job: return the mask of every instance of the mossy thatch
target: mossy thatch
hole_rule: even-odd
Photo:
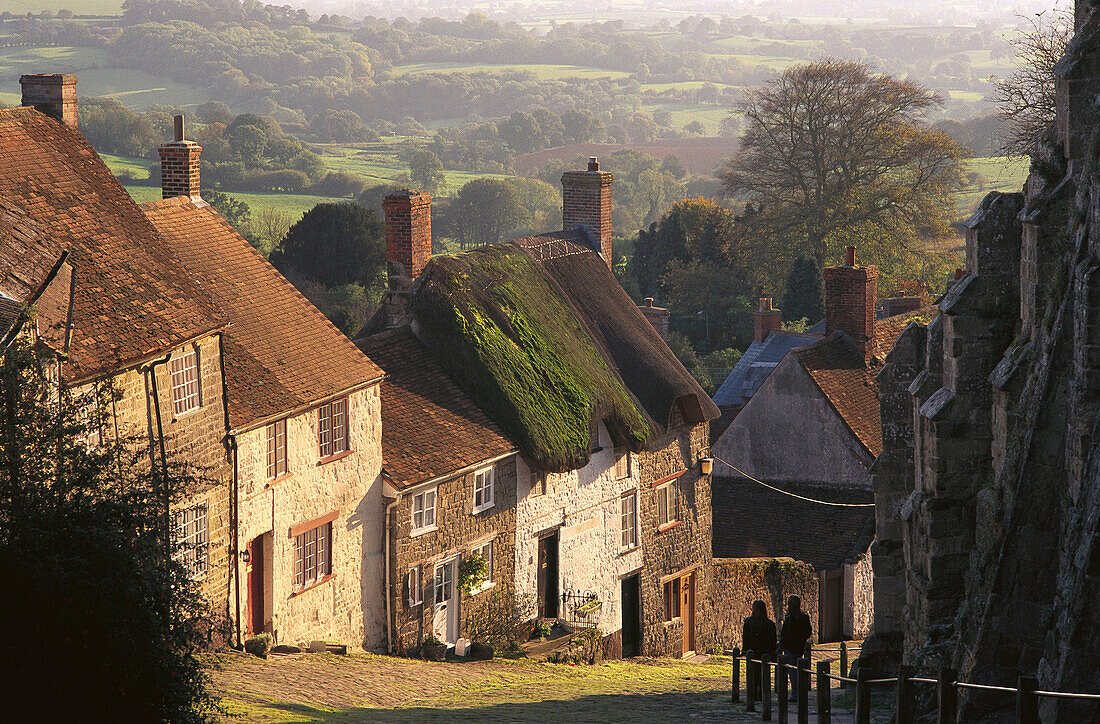
[[[496,244],[458,255],[434,258],[420,281],[412,303],[422,339],[437,351],[441,364],[519,445],[522,454],[544,470],[560,472],[581,467],[588,462],[592,420],[603,420],[616,443],[640,451],[651,433],[645,414],[626,390],[620,377],[608,366],[579,321],[535,261],[517,247]]]

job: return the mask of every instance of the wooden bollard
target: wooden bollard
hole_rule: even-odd
[[[908,665],[901,665],[898,671],[896,691],[896,713],[895,720],[896,724],[913,724],[913,715],[911,685],[912,667]]]
[[[786,669],[787,657],[785,653],[780,652],[777,658],[778,662],[775,675],[775,684],[778,713],[778,721],[782,724],[787,724],[788,720],[788,670]]]
[[[957,676],[957,671],[950,668],[940,668],[937,684],[937,724],[957,724],[957,691],[955,687]]]
[[[1018,681],[1016,703],[1016,720],[1018,724],[1039,724],[1039,698],[1035,693],[1038,689],[1038,679],[1033,676],[1019,676]]]
[[[831,720],[831,682],[828,676],[830,665],[828,661],[818,661],[816,665],[817,675],[816,679],[817,697],[817,720],[818,724],[830,724]]]
[[[731,693],[731,703],[738,703],[740,700],[740,649],[736,646],[732,651],[733,656],[732,665],[731,682],[732,686]]]
[[[754,652],[750,650],[745,652],[746,682],[746,712],[756,712],[755,701],[757,685],[757,673],[754,660]]]
[[[866,683],[870,680],[869,671],[864,666],[858,666],[857,673],[855,719],[856,724],[870,724],[871,720],[870,715],[870,709],[871,697],[870,684]]]
[[[798,679],[797,699],[798,715],[798,724],[808,724],[808,691],[810,684],[810,671],[811,663],[810,658],[806,657],[798,660],[798,665],[799,669],[797,673]]]
[[[771,668],[769,664],[769,656],[763,653],[760,665],[762,686],[761,687],[761,694],[762,708],[761,715],[762,721],[771,721],[772,717],[771,678]]]
[[[848,662],[848,655],[847,646],[845,641],[840,641],[840,676],[844,677],[848,677],[849,673]],[[846,688],[846,682],[842,680],[840,683],[840,688]]]

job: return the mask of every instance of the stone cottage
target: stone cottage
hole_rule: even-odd
[[[926,328],[911,327],[897,341],[879,377],[884,448],[873,470],[878,529],[874,555],[875,625],[861,664],[885,671],[904,661],[924,672],[953,667],[963,681],[1014,687],[1019,675],[1037,675],[1040,690],[1100,692],[1100,488],[1096,427],[1100,404],[1097,343],[1100,338],[1100,187],[1097,183],[1097,98],[1100,91],[1100,14],[1089,1],[1077,0],[1076,33],[1056,71],[1057,113],[1053,126],[1036,144],[1030,175],[1021,194],[990,194],[967,222],[966,269],[939,304],[940,317]],[[1042,721],[1096,721],[1100,715],[1096,702],[1042,698]],[[961,716],[967,720],[991,718],[1009,702],[981,692],[961,691]]]
[[[565,230],[483,247],[464,254],[431,258],[430,198],[412,191],[389,197],[385,203],[390,289],[362,336],[405,325],[441,367],[498,426],[517,448],[514,526],[514,589],[534,602],[529,614],[579,627],[599,627],[608,655],[681,655],[702,647],[697,635],[709,617],[710,477],[704,473],[708,424],[718,411],[673,355],[644,314],[623,291],[609,270],[612,177],[593,158],[587,171],[566,172],[562,181]]]
[[[228,317],[223,353],[232,495],[236,515],[233,548],[239,551],[231,579],[231,617],[241,635],[270,633],[276,642],[304,646],[317,639],[376,651],[384,646],[382,593],[381,464],[380,368],[369,360],[215,211],[200,198],[198,163],[201,147],[183,138],[182,116],[177,116],[176,138],[159,149],[165,164],[175,155],[178,168],[162,175],[164,200],[141,205],[144,213],[185,268],[211,291],[215,305]]]
[[[744,403],[744,407],[713,443],[716,471],[714,556],[726,558],[744,555],[794,558],[813,564],[818,575],[819,603],[815,624],[820,641],[865,636],[871,625],[870,546],[874,514],[869,495],[871,488],[870,468],[882,447],[875,374],[882,364],[882,358],[908,323],[933,313],[931,309],[917,309],[877,320],[877,268],[856,266],[854,248],[849,246],[845,265],[825,269],[826,317],[825,337],[811,337],[805,345],[790,348]],[[803,496],[857,507],[833,523],[844,530],[829,529],[821,541],[804,540],[822,531],[810,524],[802,535],[786,522],[794,509],[814,520],[813,510],[797,498],[775,493],[744,494],[752,478]],[[746,531],[723,531],[724,526],[735,526],[747,513],[759,521],[771,521],[786,534],[742,540]],[[823,545],[836,548],[826,555],[813,549]],[[822,515],[829,506],[816,506]]]
[[[34,336],[57,354],[58,380],[79,395],[95,387],[118,394],[110,409],[88,409],[94,428],[89,445],[102,436],[121,439],[137,436],[150,445],[150,465],[163,465],[162,456],[179,458],[201,469],[210,482],[207,488],[173,504],[173,525],[181,557],[218,613],[228,616],[232,549],[229,457],[225,444],[225,401],[222,381],[224,332],[228,321],[211,297],[164,244],[157,231],[77,129],[75,75],[23,75],[23,106],[0,111],[0,262],[9,312],[12,302],[37,302],[43,313],[34,320]]]

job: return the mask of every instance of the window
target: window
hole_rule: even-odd
[[[184,352],[175,354],[170,362],[171,380],[171,386],[174,414],[178,416],[201,406],[198,355],[196,348],[191,348]]]
[[[631,476],[630,455],[629,451],[625,449],[616,447],[615,454],[614,475],[615,479],[624,479]]]
[[[322,459],[328,458],[349,450],[348,421],[348,402],[346,398],[320,406],[319,411],[319,454]]]
[[[271,480],[287,473],[287,424],[286,419],[267,425],[267,478]]]
[[[413,496],[412,503],[412,533],[430,530],[435,528],[435,512],[436,490],[432,489]]]
[[[441,564],[435,567],[435,575],[434,598],[436,604],[442,604],[450,601],[452,597],[451,588],[453,583],[452,579],[454,564]]]
[[[421,570],[419,566],[415,566],[408,571],[407,578],[408,597],[407,600],[410,607],[422,604],[421,577]]]
[[[494,506],[494,468],[488,468],[475,473],[474,490],[474,503],[473,512],[478,512]]]
[[[535,496],[547,494],[547,486],[548,474],[543,471],[532,472],[532,480],[531,495]]]
[[[632,548],[638,545],[637,526],[637,496],[636,491],[631,491],[621,497],[621,546],[623,549]]]
[[[315,583],[332,573],[331,549],[332,545],[332,522],[330,521],[295,535],[295,586],[299,588]]]
[[[485,563],[485,578],[481,585],[481,590],[489,588],[493,582],[493,541],[491,540],[481,546],[473,549],[472,553],[480,555]]]
[[[665,621],[672,621],[680,618],[681,614],[680,605],[680,590],[681,578],[675,578],[664,583],[665,615]]]
[[[590,432],[590,451],[595,452],[600,451],[602,448],[600,444],[599,421],[592,424]]]
[[[77,444],[81,445],[88,450],[96,450],[102,445],[101,424],[101,419],[98,408],[98,401],[94,390],[78,398],[74,401],[78,406],[78,411],[74,422],[83,428],[80,435],[76,439]]]
[[[172,518],[173,541],[175,549],[173,558],[187,568],[193,578],[206,575],[208,563],[207,549],[208,545],[207,506],[203,504],[174,512]]]
[[[657,521],[659,526],[666,525],[679,520],[678,515],[678,488],[675,480],[656,488],[657,508]]]

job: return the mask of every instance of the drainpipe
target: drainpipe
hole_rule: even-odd
[[[161,483],[163,499],[163,530],[166,558],[171,558],[170,523],[170,497],[168,489],[167,470],[167,463],[163,429],[159,398],[159,391],[156,378],[156,366],[167,364],[171,357],[171,353],[162,359],[155,361],[148,365],[146,369],[151,380],[151,390],[153,398],[158,443],[161,459]]]
[[[393,651],[393,645],[391,607],[390,555],[391,543],[391,514],[394,508],[400,501],[403,496],[400,492],[393,502],[387,505],[385,510],[384,547],[384,598],[386,622],[387,652],[392,655]]]
[[[239,564],[240,555],[239,548],[239,506],[238,445],[236,436],[231,433],[227,435],[230,446],[232,459],[231,468],[231,523],[233,540],[232,551],[232,570],[235,605],[235,629],[236,649],[240,650],[242,646],[241,637],[241,610]]]

